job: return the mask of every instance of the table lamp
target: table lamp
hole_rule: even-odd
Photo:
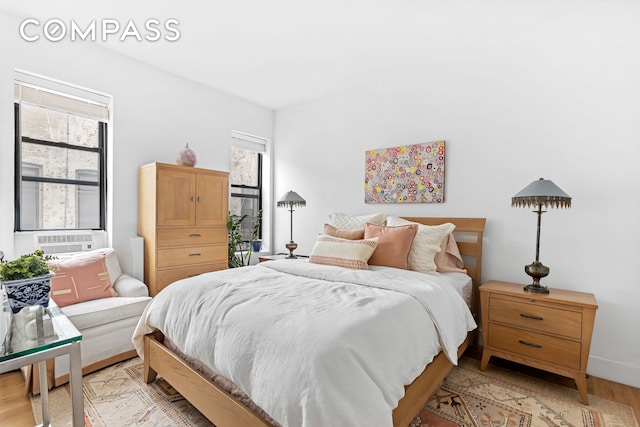
[[[288,191],[277,203],[277,207],[284,207],[289,209],[290,213],[290,241],[286,245],[286,247],[289,251],[289,255],[285,258],[289,259],[293,259],[298,258],[294,255],[293,251],[297,248],[297,244],[293,240],[293,217],[294,207],[301,207],[306,205],[306,201],[299,195],[293,191]]]
[[[533,206],[537,215],[537,232],[535,261],[531,264],[524,266],[525,273],[533,278],[533,283],[524,287],[524,291],[536,293],[548,294],[550,289],[540,284],[540,279],[549,275],[549,268],[543,265],[539,260],[540,233],[541,225],[541,214],[545,212],[541,207],[569,208],[571,205],[571,197],[569,196],[551,181],[541,178],[531,183],[522,190],[512,197],[512,207],[528,207]]]

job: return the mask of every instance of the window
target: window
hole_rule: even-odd
[[[15,231],[90,229],[105,230],[106,214],[106,160],[107,122],[109,113],[108,104],[78,97],[76,87],[73,95],[22,82],[15,82],[15,210]]]
[[[262,164],[267,140],[238,132],[232,132],[232,138],[230,180],[230,199],[229,208],[231,215],[240,216],[247,215],[240,230],[244,240],[250,241],[258,215],[262,208],[263,189]],[[261,234],[262,224],[259,224]]]
[[[22,203],[33,208],[21,211],[21,223],[24,228],[29,229],[36,229],[38,226],[38,219],[40,216],[40,199],[38,191],[38,183],[33,181],[25,181],[22,185],[21,195],[22,197]],[[24,162],[22,163],[22,174],[25,176],[40,176],[42,167]]]
[[[100,200],[100,192],[98,186],[90,185],[78,185],[77,190],[76,215],[78,223],[78,228],[87,229],[94,229],[101,228],[98,220],[101,216],[99,210],[101,205]],[[97,170],[82,170],[78,169],[76,172],[77,180],[81,182],[98,182]]]

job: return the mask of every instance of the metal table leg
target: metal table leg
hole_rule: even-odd
[[[69,353],[70,369],[70,385],[72,405],[73,421],[73,427],[84,427],[84,405],[83,398],[82,375],[80,348],[80,342],[74,342],[71,346]]]
[[[43,426],[50,426],[50,416],[48,394],[48,385],[46,359],[38,362],[39,378],[40,391]],[[38,345],[42,345],[44,342],[44,337],[45,333],[43,325],[43,314],[44,308],[40,306],[32,307],[30,309],[35,312],[37,337]]]
[[[41,406],[43,425],[45,427],[50,425],[50,414],[49,410],[48,389],[47,371],[46,360],[38,362],[39,378],[40,391],[41,401]]]

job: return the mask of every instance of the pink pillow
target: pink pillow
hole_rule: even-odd
[[[409,254],[415,237],[418,231],[418,225],[414,224],[399,226],[383,226],[367,223],[365,226],[365,239],[370,238],[379,237],[378,245],[368,262],[371,265],[387,266],[402,269],[409,269]]]
[[[311,263],[335,266],[353,269],[368,269],[367,262],[376,248],[378,240],[377,238],[369,239],[355,240],[343,239],[327,235],[319,235],[310,255],[309,262]]]
[[[442,240],[440,252],[435,255],[434,261],[437,267],[437,272],[461,272],[466,274],[467,272],[464,268],[464,263],[455,239],[452,232]]]
[[[89,255],[82,255],[66,259],[49,261],[50,268],[56,273],[51,282],[51,296],[58,306],[62,307],[77,303],[101,298],[118,296],[113,288],[106,265],[106,255],[102,253],[93,253]]]
[[[329,224],[324,224],[324,234],[326,234],[335,237],[352,240],[359,240],[364,238],[364,228],[349,230],[339,229]]]

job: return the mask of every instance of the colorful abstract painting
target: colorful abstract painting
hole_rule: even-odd
[[[365,156],[366,163],[365,178],[365,203],[444,203],[445,153],[445,140],[427,143],[410,145],[366,151]]]

